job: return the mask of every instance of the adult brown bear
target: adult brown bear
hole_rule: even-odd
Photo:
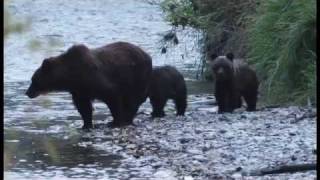
[[[136,113],[140,105],[146,100],[147,96],[149,83],[152,72],[152,60],[149,55],[136,45],[124,42],[116,42],[99,48],[91,49],[82,44],[73,46],[63,53],[55,57],[51,57],[44,60],[42,64],[32,76],[32,82],[26,93],[31,99],[45,93],[55,91],[65,91],[71,93],[74,104],[82,117],[84,122],[83,129],[93,128],[92,119],[92,110],[93,112],[92,102],[95,98],[107,104],[113,117],[113,121],[108,125],[111,127],[118,127],[131,124]]]
[[[244,98],[247,104],[247,111],[256,111],[256,105],[258,92],[258,88],[259,84],[258,79],[254,70],[249,67],[248,65],[239,59],[234,59],[234,55],[231,53],[229,53],[224,56],[217,56],[216,54],[212,54],[209,63],[215,77],[215,95],[218,105],[218,113],[231,112],[235,109],[241,107],[242,103],[241,98],[242,96]]]

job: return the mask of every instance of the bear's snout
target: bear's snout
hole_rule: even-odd
[[[223,75],[224,73],[224,72],[223,68],[219,68],[217,71],[218,76],[219,75]]]
[[[37,92],[36,94],[35,91],[32,91],[31,88],[28,88],[28,89],[25,94],[30,98],[34,98],[38,96]]]

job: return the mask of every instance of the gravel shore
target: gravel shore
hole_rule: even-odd
[[[166,108],[167,116],[163,118],[150,119],[150,108],[146,105],[140,109],[140,113],[135,120],[135,125],[120,129],[104,129],[105,121],[97,122],[101,128],[83,135],[91,140],[78,144],[82,146],[93,146],[98,149],[105,150],[124,157],[120,166],[112,177],[123,179],[137,179],[141,178],[150,179],[211,179],[316,179],[316,171],[309,171],[290,174],[279,174],[260,176],[249,176],[250,172],[264,168],[282,165],[316,163],[316,156],[314,152],[316,147],[316,108],[291,107],[267,108],[254,112],[246,112],[242,108],[233,113],[217,114],[213,96],[202,96],[189,96],[189,107],[185,117],[175,117],[173,104],[169,103]],[[109,141],[102,140],[109,139]]]

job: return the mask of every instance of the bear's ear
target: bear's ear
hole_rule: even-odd
[[[218,57],[217,54],[214,53],[210,55],[210,60],[212,61]]]
[[[51,66],[52,62],[48,59],[44,59],[44,60],[41,66],[43,67],[41,68],[45,71],[49,71],[50,70],[52,65]]]
[[[233,53],[230,52],[226,54],[226,56],[229,60],[233,61],[234,57]]]

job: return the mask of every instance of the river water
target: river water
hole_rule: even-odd
[[[66,93],[56,93],[30,100],[24,94],[30,82],[32,74],[41,63],[44,58],[57,55],[75,43],[83,43],[90,47],[98,47],[116,41],[127,41],[139,45],[151,55],[155,66],[169,64],[175,66],[184,73],[188,80],[189,93],[212,93],[211,84],[192,80],[199,67],[200,52],[197,44],[201,34],[195,30],[187,29],[178,31],[179,44],[175,46],[170,44],[166,54],[161,54],[162,36],[173,28],[165,21],[164,16],[159,6],[151,4],[143,0],[32,0],[9,0],[8,8],[11,14],[17,21],[26,19],[31,20],[31,25],[23,34],[12,34],[5,40],[4,47],[4,161],[5,179],[44,178],[66,179],[71,178],[85,178],[119,179],[117,174],[121,173],[119,166],[124,157],[116,153],[113,153],[114,149],[109,151],[99,149],[89,146],[85,146],[86,142],[93,141],[89,136],[80,130],[82,121],[71,102],[70,95]],[[110,120],[110,112],[103,103],[95,102],[94,123],[103,125],[106,119]],[[102,131],[102,136],[94,141],[108,142],[108,137],[112,136],[112,132]],[[150,110],[150,106],[147,101],[143,107]],[[40,46],[36,46],[36,42],[40,42]],[[35,50],[29,47],[35,47]]]

